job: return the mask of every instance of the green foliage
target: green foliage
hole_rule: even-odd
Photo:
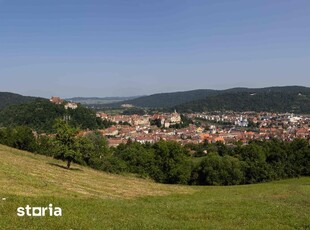
[[[41,100],[36,100],[32,102],[24,104],[12,106],[0,111],[0,125],[7,127],[10,126],[15,126],[22,125],[27,126],[39,132],[46,132],[51,133],[53,130],[53,126],[55,119],[62,117],[65,113],[65,110],[63,106],[50,103],[48,100],[40,99]]]
[[[277,88],[269,88],[269,90],[260,89],[236,91],[233,92],[229,91],[224,91],[220,94],[212,95],[203,99],[193,101],[189,103],[182,104],[175,107],[178,111],[185,112],[221,111],[225,111],[229,110],[234,111],[254,111],[261,112],[259,111],[282,112],[310,113],[310,91],[308,88],[298,87],[297,88],[291,87],[284,87],[282,91]]]
[[[304,175],[309,176],[310,174],[310,149],[309,145],[306,140],[302,139],[296,139],[288,146],[287,151],[288,156],[287,157],[287,162],[286,171],[287,175],[291,177],[294,176],[299,176]]]
[[[81,142],[76,137],[78,130],[69,126],[65,121],[58,119],[55,124],[55,128],[57,132],[54,142],[55,148],[54,156],[56,159],[60,159],[64,161],[67,161],[67,168],[70,168],[71,162],[79,162],[81,157],[80,148],[81,150]],[[82,146],[87,148],[87,146]]]
[[[229,185],[257,183],[293,177],[310,176],[310,147],[306,139],[296,139],[291,142],[284,142],[279,140],[259,141],[253,141],[247,145],[227,146],[221,143],[207,144],[189,144],[183,147],[178,142],[160,141],[154,144],[142,144],[130,141],[126,144],[122,144],[115,148],[109,148],[107,141],[100,133],[92,133],[83,137],[77,136],[79,130],[59,118],[55,124],[56,136],[52,137],[41,135],[36,139],[31,129],[24,126],[19,126],[12,128],[0,128],[0,143],[20,149],[35,152],[66,161],[69,169],[71,162],[87,165],[98,170],[116,173],[134,173],[144,177],[149,177],[160,183],[208,185]],[[189,150],[194,155],[189,157]]]
[[[126,101],[126,104],[131,104],[138,107],[151,108],[169,108],[177,105],[195,100],[204,98],[216,92],[215,90],[195,90],[191,91],[183,92],[167,93],[163,93],[140,97],[135,99],[129,100]],[[109,104],[108,106],[116,107],[120,107],[125,102],[119,102],[121,103],[117,103]]]
[[[266,111],[285,112],[310,113],[310,89],[306,87],[292,86],[286,87],[273,87],[253,89],[247,88],[236,88],[224,90],[197,90],[181,92],[154,94],[154,95],[140,97],[135,99],[126,101],[126,103],[139,107],[148,108],[163,108],[170,111],[176,110],[182,112],[191,112],[214,111],[224,110],[245,111]],[[120,107],[124,102],[106,105],[110,107]]]
[[[36,151],[36,141],[32,131],[29,127],[22,126],[18,126],[14,129],[12,139],[13,139],[12,143],[12,147],[32,152]]]
[[[146,111],[144,109],[140,108],[136,108],[132,107],[134,108],[129,108],[125,110],[124,110],[122,114],[125,115],[135,115],[133,114],[141,115],[141,116],[146,114]]]
[[[6,127],[13,126],[27,126],[41,133],[52,133],[55,131],[53,128],[54,121],[59,118],[68,120],[70,124],[76,127],[83,129],[93,129],[110,127],[113,123],[106,121],[97,118],[94,110],[88,109],[80,105],[77,109],[74,110],[70,109],[66,110],[63,105],[56,105],[52,103],[45,99],[37,99],[37,100],[24,104],[12,106],[4,109],[0,111],[0,126]]]
[[[157,181],[163,183],[169,183],[186,184],[190,177],[191,169],[191,165],[187,153],[186,149],[182,147],[179,143],[171,142],[160,141],[153,146],[155,153],[155,163],[158,169],[152,177]]]
[[[74,109],[69,109],[66,111],[67,113],[70,117],[70,124],[74,126],[74,127],[78,127],[82,129],[93,129],[91,130],[98,128],[98,121],[96,118],[96,112],[92,110],[86,108],[82,106],[78,106],[78,108]]]
[[[181,184],[186,184],[190,177],[191,166],[187,152],[181,145],[175,142],[169,142],[161,141],[153,145],[147,144],[143,145],[137,142],[129,143],[125,145],[123,144],[118,146],[115,151],[115,157],[119,158],[123,162],[126,164],[126,171],[138,174],[144,177],[149,177],[153,179],[158,182],[164,183]]]
[[[42,155],[51,156],[51,157],[54,156],[54,144],[53,139],[45,135],[43,136],[39,136],[37,139],[37,148],[36,152],[42,154]]]
[[[2,109],[9,106],[14,105],[16,105],[26,103],[32,101],[36,99],[35,97],[22,96],[22,95],[6,92],[0,92],[0,109]]]
[[[228,156],[221,157],[216,153],[211,153],[201,161],[201,163],[193,170],[192,175],[192,183],[196,184],[205,185],[234,185],[239,184],[243,181],[244,177],[242,169],[242,163],[236,158]]]
[[[132,173],[136,173],[142,176],[147,177],[147,176],[155,174],[156,169],[155,168],[154,155],[154,151],[151,149],[145,148],[142,144],[135,142],[134,143],[130,143],[123,148],[118,148],[115,154],[122,160],[126,163],[127,167],[127,170]]]
[[[23,126],[18,126],[14,128],[6,128],[0,129],[0,144],[2,144],[10,146],[15,148],[32,152],[35,152],[37,148],[37,144],[36,140],[32,131],[29,127]]]

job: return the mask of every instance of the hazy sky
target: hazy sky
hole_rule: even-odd
[[[188,90],[201,88],[220,89],[235,87],[257,87],[281,85],[295,85],[310,86],[310,0],[304,0],[89,0],[0,0],[0,91],[9,91],[29,95],[49,97],[55,94],[62,97],[83,96],[117,96],[142,95],[162,92]]]

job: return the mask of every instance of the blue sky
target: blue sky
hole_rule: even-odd
[[[310,0],[155,0],[0,0],[0,91],[9,91],[23,94],[48,97],[58,95],[63,97],[82,96],[119,96],[142,95],[162,92],[179,91],[203,88],[220,89],[235,87],[260,87],[282,85],[295,85],[310,86]]]

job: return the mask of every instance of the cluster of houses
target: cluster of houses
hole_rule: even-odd
[[[178,129],[170,128],[171,125],[178,124],[182,122],[180,114],[176,112],[169,114],[165,113],[161,114],[147,115],[140,116],[138,115],[110,115],[98,112],[97,116],[114,122],[117,124],[107,129],[100,130],[101,134],[107,137],[110,146],[116,146],[122,143],[126,143],[130,140],[142,143],[154,143],[160,140],[176,141],[182,144],[195,143],[195,144],[207,142],[210,143],[221,142],[226,144],[238,142],[247,143],[251,140],[266,140],[274,138],[290,141],[296,138],[304,138],[309,140],[310,136],[310,116],[296,116],[292,114],[249,113],[209,114],[204,113],[188,114],[184,114],[195,122],[185,128]],[[162,125],[158,128],[154,123],[155,119]],[[248,127],[250,123],[256,127]]]
[[[111,121],[117,123],[115,124],[125,123],[139,128],[146,128],[146,129],[150,127],[152,121],[157,121],[160,125],[161,126],[165,128],[168,128],[173,125],[181,123],[181,116],[176,111],[173,113],[164,114],[144,115],[143,116],[137,115],[109,115],[105,113],[99,112],[97,113],[97,117]]]
[[[174,125],[182,123],[182,119],[180,114],[175,111],[172,113],[166,113],[147,115],[111,115],[101,112],[97,112],[96,116],[104,120],[108,120],[116,124],[106,129],[98,130],[102,135],[107,137],[110,146],[117,146],[122,143],[126,143],[129,141],[136,141],[142,143],[154,143],[160,140],[175,141],[184,144],[192,143],[196,144],[205,142],[210,143],[221,142],[227,144],[241,142],[245,144],[252,140],[266,140],[274,138],[290,141],[296,138],[303,138],[310,141],[310,115],[296,115],[289,113],[271,113],[263,112],[259,113],[253,112],[225,112],[182,114],[194,122],[187,127],[175,130]],[[66,109],[76,109],[78,105],[72,102],[67,102],[58,97],[53,97],[49,100],[55,104],[63,104]],[[87,135],[90,131],[83,131],[80,135]]]
[[[51,103],[59,105],[64,104],[65,109],[77,109],[78,107],[79,106],[75,103],[71,102],[67,102],[63,99],[59,98],[61,97],[56,97],[54,96],[52,97],[51,97],[50,101]]]

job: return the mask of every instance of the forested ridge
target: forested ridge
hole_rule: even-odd
[[[161,93],[137,98],[132,100],[128,100],[123,102],[106,105],[108,107],[118,107],[125,103],[127,104],[131,104],[137,107],[152,108],[161,108],[171,112],[174,109],[184,112],[219,111],[223,110],[244,111],[252,110],[253,111],[293,112],[300,113],[310,113],[310,88],[298,86],[286,86],[284,87],[252,88],[235,88],[224,90],[212,90],[206,89],[169,93]]]
[[[18,94],[7,92],[0,92],[0,109],[7,107],[7,106],[21,104],[32,101],[38,98],[35,97],[25,96],[23,96]]]
[[[56,119],[59,118],[67,120],[72,125],[79,128],[84,129],[94,129],[110,127],[111,123],[96,117],[96,112],[93,110],[84,107],[80,105],[77,109],[65,109],[63,104],[59,105],[51,103],[48,99],[37,99],[36,100],[26,103],[18,105],[13,105],[0,110],[0,127],[27,126],[35,130],[40,133],[53,133],[53,125]]]
[[[234,111],[254,111],[259,112],[263,111],[268,112],[279,112],[306,113],[310,113],[310,92],[296,92],[292,91],[274,92],[264,92],[250,93],[252,92],[245,92],[225,93],[225,94],[207,97],[204,99],[193,101],[189,103],[182,104],[173,108],[181,112],[192,112],[215,111],[225,111],[229,110]]]

